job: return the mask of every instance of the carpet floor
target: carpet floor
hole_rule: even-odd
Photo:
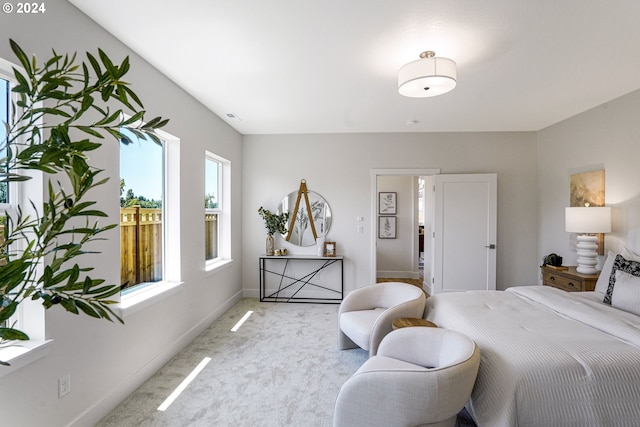
[[[368,353],[360,349],[338,351],[336,338],[338,305],[316,304],[260,303],[257,299],[243,299],[223,315],[128,398],[97,424],[98,427],[249,426],[262,427],[301,426],[328,427],[332,425],[335,399],[341,386],[368,358]],[[166,411],[159,411],[158,407],[199,363],[207,357],[212,359]],[[237,332],[229,331],[249,310],[254,312]],[[474,425],[472,421],[459,417],[458,426]]]

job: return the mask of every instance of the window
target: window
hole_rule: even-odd
[[[220,196],[222,164],[207,154],[205,162],[205,196],[204,200],[205,208],[205,258],[207,262],[214,261],[219,258],[219,231],[221,219],[221,204]]]
[[[123,287],[120,309],[128,309],[134,306],[141,308],[147,305],[156,295],[160,295],[180,284],[180,195],[180,139],[161,131],[156,132],[162,141],[161,146],[150,140],[140,139],[123,129],[122,131],[133,143],[120,145],[120,233],[121,283]]]
[[[121,131],[131,139],[132,143],[120,145],[120,227],[121,283],[124,292],[140,285],[163,281],[164,241],[164,184],[165,180],[164,165],[164,143],[159,145],[150,140],[140,139],[125,129]]]
[[[0,73],[0,121],[2,121],[2,126],[0,126],[0,158],[5,158],[6,152],[5,138],[7,137],[5,123],[10,124],[10,106],[11,102],[10,91],[10,81],[6,78],[4,78]],[[5,204],[9,203],[8,187],[8,183],[4,182],[0,182],[0,203]]]
[[[6,154],[6,140],[7,134],[5,124],[9,124],[10,100],[10,83],[8,79],[3,78],[0,73],[0,142],[0,158],[5,158]],[[9,202],[8,187],[8,183],[0,182],[0,205],[7,205]],[[2,217],[0,220],[0,242],[5,242],[4,223],[5,223],[4,212],[6,208],[4,208],[0,213]],[[5,260],[0,258],[0,265],[5,265]],[[0,322],[0,327],[5,327],[7,322]]]
[[[19,346],[12,346],[0,348],[1,360],[10,360],[12,366],[0,368],[0,377],[9,373],[44,355],[44,348],[47,342],[45,338],[45,311],[40,301],[34,301],[27,299],[20,304],[16,313],[6,322],[29,335],[31,341],[21,342]],[[15,213],[17,205],[21,205],[23,213],[35,216],[38,214],[32,207],[42,204],[43,196],[43,186],[42,173],[31,170],[23,172],[32,179],[22,182],[18,185],[14,183],[0,183],[0,217],[2,218],[0,230],[0,238],[4,239],[4,218],[7,213]],[[0,58],[0,158],[4,158],[6,154],[6,129],[5,124],[10,124],[12,119],[12,104],[18,99],[10,90],[15,83],[13,68],[21,69],[18,66]],[[16,242],[16,250],[21,249],[20,242]]]
[[[205,261],[207,270],[215,268],[230,260],[231,256],[230,238],[231,234],[230,193],[231,162],[208,151],[205,154],[205,183],[204,206],[205,249]]]

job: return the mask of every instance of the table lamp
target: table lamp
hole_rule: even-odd
[[[594,234],[601,233],[607,233],[611,232],[611,207],[569,207],[565,208],[565,231],[571,233],[578,233],[577,242],[577,266],[576,271],[585,274],[594,274],[598,272],[596,268],[597,262],[598,237]]]

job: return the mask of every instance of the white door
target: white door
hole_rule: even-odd
[[[434,175],[435,202],[434,247],[434,272],[432,293],[473,290],[496,290],[496,284],[497,192],[497,174],[474,174],[472,175]]]

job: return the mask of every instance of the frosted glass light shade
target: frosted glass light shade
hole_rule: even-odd
[[[450,91],[457,85],[457,75],[456,64],[452,59],[441,57],[429,56],[424,54],[434,54],[431,52],[426,52],[421,55],[421,59],[408,63],[399,69],[398,76],[398,90],[401,95],[416,98],[437,96]]]
[[[565,232],[590,234],[597,233],[607,233],[611,232],[611,207],[567,207],[565,210]]]

